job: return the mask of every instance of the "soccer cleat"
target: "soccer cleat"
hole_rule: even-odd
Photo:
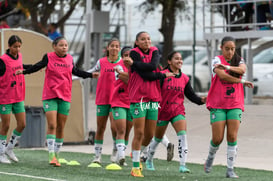
[[[229,168],[228,168],[226,173],[226,177],[229,178],[239,178],[238,174],[237,176],[233,169]]]
[[[182,165],[180,165],[179,170],[180,173],[190,173],[191,171],[189,169]]]
[[[147,157],[145,156],[141,156],[140,161],[145,163],[147,159]]]
[[[52,160],[50,161],[50,165],[57,166],[55,167],[60,167],[61,165],[58,161],[56,157],[54,156]]]
[[[209,157],[211,158],[208,157],[204,165],[204,170],[206,173],[210,173],[210,172],[212,168],[213,160],[214,162],[214,157]]]
[[[11,162],[10,161],[5,154],[1,153],[3,154],[0,154],[0,163],[10,164]]]
[[[125,158],[120,158],[118,162],[119,165],[121,166],[125,166]]]
[[[147,159],[145,163],[146,165],[146,169],[152,171],[156,170],[155,169],[153,163],[153,162],[154,161],[150,160]]]
[[[139,166],[140,170],[143,170],[143,166],[141,162],[140,161]]]
[[[110,159],[112,163],[115,163],[117,159],[117,149],[113,149],[112,152]]]
[[[168,143],[167,150],[167,161],[171,161],[173,159],[174,155],[174,144],[170,143]]]
[[[13,149],[6,149],[5,154],[6,152],[6,154],[12,161],[17,162],[19,161],[17,157],[15,155],[13,151]]]
[[[97,156],[95,156],[93,161],[91,162],[94,163],[101,164],[101,157],[99,156],[95,157]]]
[[[139,169],[141,168],[135,168],[133,167],[131,171],[131,175],[135,177],[144,177],[142,174],[141,170]]]
[[[49,152],[49,165],[55,156],[55,153],[53,152]]]

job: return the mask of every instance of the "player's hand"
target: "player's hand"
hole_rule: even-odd
[[[126,67],[130,67],[133,63],[133,60],[129,57],[125,57],[124,56],[123,61]]]
[[[14,73],[17,75],[23,74],[23,70],[18,70]]]
[[[254,88],[254,84],[253,83],[249,81],[245,81],[244,84],[246,86],[250,88]]]
[[[220,64],[215,64],[214,67],[217,68],[224,70],[228,69],[226,65]]]
[[[201,97],[201,102],[206,103],[207,97]]]
[[[93,72],[92,75],[93,78],[98,78],[100,74],[99,72]]]
[[[176,75],[174,73],[170,72],[166,72],[165,74],[167,78],[170,77],[174,77]]]

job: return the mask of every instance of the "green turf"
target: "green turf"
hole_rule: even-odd
[[[188,174],[182,174],[178,172],[179,163],[175,161],[169,162],[162,160],[155,159],[154,164],[157,171],[148,171],[144,169],[143,173],[145,177],[143,178],[133,178],[130,173],[132,163],[129,157],[125,158],[128,166],[123,168],[121,171],[109,171],[104,169],[108,163],[110,165],[110,155],[102,156],[103,168],[87,168],[88,164],[92,161],[93,155],[81,153],[62,152],[61,157],[69,161],[76,160],[82,164],[79,166],[70,166],[63,164],[62,167],[53,167],[48,164],[48,155],[47,151],[15,149],[15,153],[20,160],[20,163],[14,163],[9,165],[5,164],[0,164],[0,172],[4,172],[28,175],[39,177],[45,177],[53,179],[83,181],[87,180],[100,181],[123,181],[132,180],[153,181],[151,180],[160,181],[176,180],[183,181],[208,181],[231,180],[226,178],[225,177],[226,167],[222,166],[214,166],[212,172],[209,174],[204,173],[203,169],[203,165],[197,164],[187,164],[192,173]],[[252,181],[269,181],[273,180],[273,172],[267,171],[246,169],[244,168],[236,168],[236,173],[240,176],[239,180]],[[10,181],[19,180],[17,181],[26,180],[41,180],[37,179],[19,176],[11,176],[0,173],[0,180]]]

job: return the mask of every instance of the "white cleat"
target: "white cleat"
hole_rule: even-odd
[[[94,163],[101,164],[101,157],[100,156],[98,157],[94,157],[94,160],[91,162]]]
[[[17,162],[19,161],[17,157],[15,155],[13,151],[13,149],[6,149],[5,154],[6,152],[6,154],[12,161]]]
[[[111,158],[110,159],[112,163],[116,163],[117,159],[117,149],[113,149],[112,151]]]
[[[11,162],[10,161],[5,154],[0,154],[0,163],[10,164]]]
[[[226,173],[226,177],[229,178],[239,178],[238,175],[237,176],[233,169],[229,168],[228,168]]]

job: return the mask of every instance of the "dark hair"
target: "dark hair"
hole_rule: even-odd
[[[139,31],[141,32],[137,33],[135,41],[137,41],[139,37],[142,33],[145,33],[149,34],[145,31]],[[134,48],[138,47],[135,42],[134,44]]]
[[[15,35],[13,35],[9,38],[8,43],[9,47],[13,45],[14,43],[18,42],[22,44],[22,41],[19,36]]]
[[[121,57],[123,57],[123,54],[127,51],[129,51],[133,48],[129,46],[124,46],[121,50]]]
[[[239,66],[240,60],[241,62],[241,57],[235,52],[232,58],[231,57],[230,65],[233,66]],[[233,76],[238,78],[242,75],[231,71],[229,71],[229,73],[232,77]]]
[[[57,27],[57,23],[50,23],[50,25],[56,29],[57,29],[58,25]]]
[[[230,36],[227,36],[223,38],[221,42],[221,46],[223,46],[227,41],[231,41],[235,43],[235,39],[234,38]]]
[[[60,40],[64,40],[62,39],[66,40],[67,39],[63,36],[58,36],[60,37],[55,38],[52,43],[52,45],[55,45],[56,46]]]
[[[108,48],[113,41],[118,41],[119,43],[120,45],[120,43],[119,39],[115,38],[112,38],[107,44],[107,46]],[[109,56],[109,52],[106,48],[106,56],[108,57]]]
[[[171,60],[176,53],[180,53],[177,51],[174,51],[170,52],[167,56],[167,60]],[[169,68],[169,64],[166,65],[168,66],[164,67],[164,69],[168,69]]]

